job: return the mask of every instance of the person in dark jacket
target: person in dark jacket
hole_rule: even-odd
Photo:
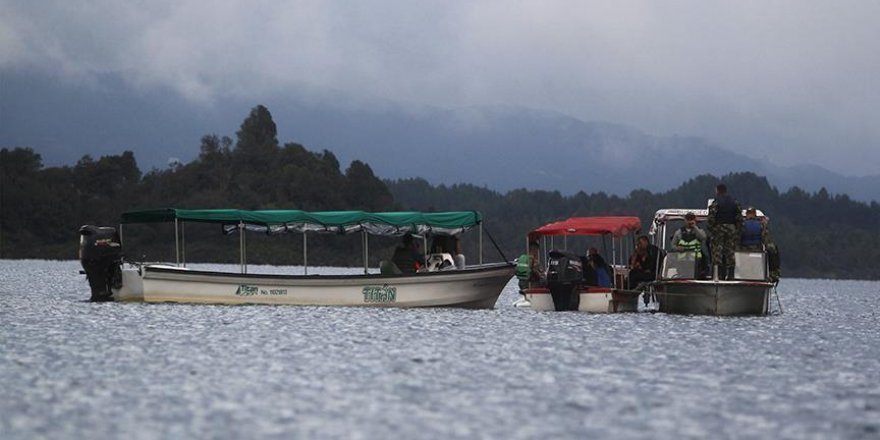
[[[629,290],[634,290],[642,283],[651,282],[655,280],[659,255],[659,249],[656,245],[651,244],[647,236],[643,235],[638,237],[635,251],[630,259],[629,286]]]
[[[739,204],[728,192],[726,185],[722,183],[716,186],[716,197],[709,207],[707,220],[712,236],[712,243],[711,250],[713,266],[718,268],[719,279],[732,280],[735,266],[734,253],[739,243],[741,226],[743,221],[742,210]]]
[[[416,273],[425,263],[424,255],[419,252],[417,243],[410,234],[404,235],[402,245],[396,248],[392,257],[392,261],[402,273]]]

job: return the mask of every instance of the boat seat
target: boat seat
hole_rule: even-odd
[[[456,267],[455,263],[451,254],[447,253],[436,253],[432,254],[429,254],[426,259],[426,263],[427,271],[430,272],[445,270],[455,269]]]

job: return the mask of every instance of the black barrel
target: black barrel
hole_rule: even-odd
[[[573,310],[577,310],[579,306],[579,294],[576,292],[583,282],[583,268],[582,263],[579,257],[573,254],[558,250],[554,250],[549,253],[547,276],[547,284],[553,300],[556,311]]]
[[[87,277],[91,290],[91,301],[109,301],[113,299],[111,288],[121,288],[121,277],[122,249],[119,235],[116,229],[112,227],[101,227],[89,225],[85,225],[80,228],[80,247],[79,254],[81,263]]]

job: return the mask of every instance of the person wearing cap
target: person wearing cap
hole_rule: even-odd
[[[744,251],[757,252],[763,251],[765,246],[768,242],[768,230],[763,220],[757,218],[756,209],[750,206],[746,210],[746,216],[743,222],[742,230],[740,240],[740,249]]]
[[[716,186],[716,196],[709,207],[707,221],[710,229],[712,240],[711,253],[713,266],[718,267],[718,277],[723,280],[732,280],[734,275],[735,260],[734,253],[739,243],[740,233],[743,221],[742,210],[738,202],[729,194],[725,184],[721,183]]]
[[[746,210],[746,216],[743,222],[742,231],[740,241],[740,250],[751,252],[760,252],[765,251],[768,259],[769,278],[773,281],[777,281],[780,277],[780,260],[778,248],[772,239],[766,222],[766,218],[759,219],[755,208],[750,206]]]
[[[685,214],[685,224],[680,228],[676,230],[672,238],[672,243],[673,249],[679,252],[694,252],[697,266],[698,272],[703,272],[705,267],[702,250],[703,245],[706,241],[707,237],[707,233],[697,226],[696,216],[692,211]]]

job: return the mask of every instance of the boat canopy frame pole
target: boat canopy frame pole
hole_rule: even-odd
[[[123,224],[120,223],[118,229],[119,231],[120,247],[124,249],[123,236]]]
[[[618,264],[618,258],[616,242],[613,236],[611,237],[612,253],[612,264]]]
[[[240,237],[239,241],[240,253],[240,270],[242,274],[246,274],[245,257],[244,253],[245,251],[245,244],[244,240],[245,232],[245,228],[243,222],[240,221],[238,225]]]
[[[368,260],[369,256],[368,251],[368,235],[365,229],[362,229],[362,240],[364,268],[364,275],[368,274]]]
[[[304,275],[308,275],[308,270],[307,249],[307,234],[304,230],[303,233],[303,259]]]
[[[424,233],[421,238],[422,238],[422,253],[425,257],[425,259],[424,263],[427,264],[427,254],[428,250],[427,245],[427,233]]]
[[[180,222],[181,238],[181,251],[182,265],[185,269],[186,265],[186,247],[185,242],[186,244],[185,237],[185,222]]]
[[[174,239],[175,247],[175,266],[180,267],[180,255],[179,232],[179,228],[178,221],[176,218],[174,221],[174,235],[175,241]]]
[[[479,264],[482,265],[483,263],[483,225],[481,221],[480,224],[479,245]]]

